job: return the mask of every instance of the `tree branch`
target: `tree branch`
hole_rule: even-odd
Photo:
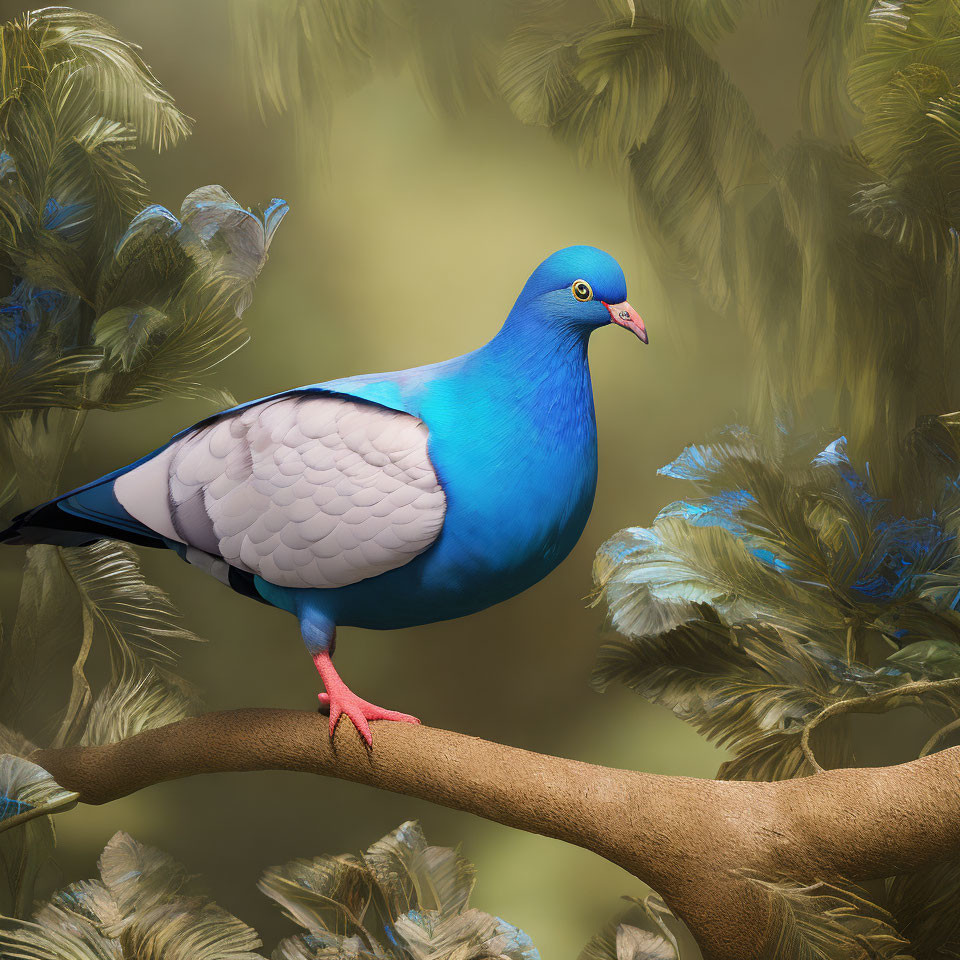
[[[366,750],[349,723],[341,723],[332,744],[327,736],[327,717],[293,710],[249,709],[207,714],[148,731],[112,745],[39,750],[30,758],[48,770],[62,787],[79,792],[82,803],[101,804],[163,781],[205,773],[281,769],[328,775],[424,799],[530,832],[561,839],[598,853],[656,889],[697,938],[706,960],[740,960],[761,955],[769,917],[767,896],[748,876],[787,877],[798,882],[863,880],[916,870],[930,863],[960,855],[960,747],[895,767],[826,771],[807,778],[771,783],[719,781],[655,775],[608,768],[540,754],[429,727],[377,722],[372,753]]]

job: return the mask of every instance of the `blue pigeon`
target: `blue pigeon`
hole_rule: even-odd
[[[596,422],[586,347],[592,331],[613,322],[649,342],[643,320],[627,302],[624,272],[611,256],[590,246],[571,246],[551,255],[530,276],[499,332],[481,348],[451,360],[397,372],[355,376],[294,389],[239,405],[200,421],[142,459],[18,516],[0,542],[76,546],[107,538],[171,549],[240,593],[294,614],[325,688],[320,708],[329,707],[330,735],[345,713],[370,746],[369,720],[419,721],[360,699],[340,678],[332,662],[337,625],[390,629],[461,617],[512,597],[542,579],[564,559],[581,535],[591,510],[597,478]]]

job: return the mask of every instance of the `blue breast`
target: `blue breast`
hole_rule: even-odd
[[[326,386],[404,409],[422,418],[430,430],[429,452],[447,496],[447,511],[440,537],[426,552],[399,569],[339,589],[316,591],[318,604],[336,624],[389,629],[463,616],[509,598],[542,579],[569,553],[582,532],[592,507],[597,475],[596,425],[587,356],[587,334],[565,330],[545,339],[540,332],[533,347],[521,326],[514,323],[478,351],[445,363],[393,374],[339,381]],[[286,598],[271,592],[271,601],[287,607]]]

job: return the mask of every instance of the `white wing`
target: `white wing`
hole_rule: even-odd
[[[121,505],[137,520],[164,536],[216,556],[273,584],[291,587],[339,587],[377,575],[407,563],[434,543],[442,527],[446,506],[445,495],[428,456],[426,425],[412,415],[338,397],[305,393],[263,402],[224,416],[178,440],[116,480],[114,491]]]

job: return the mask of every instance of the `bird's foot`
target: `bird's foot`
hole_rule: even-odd
[[[368,721],[382,720],[420,724],[419,719],[410,715],[380,707],[361,698],[352,691],[338,675],[328,655],[321,655],[314,658],[327,691],[318,695],[321,712],[329,711],[329,731],[332,739],[339,719],[345,715],[349,718],[368,747],[372,747],[372,736]]]
[[[333,737],[338,722],[341,716],[346,715],[354,725],[368,747],[372,747],[372,735],[368,722],[374,720],[384,720],[420,724],[419,718],[396,711],[382,708],[359,697],[345,686],[338,696],[331,701],[331,694],[322,692],[318,696],[321,712],[329,712],[330,722],[330,736]]]

